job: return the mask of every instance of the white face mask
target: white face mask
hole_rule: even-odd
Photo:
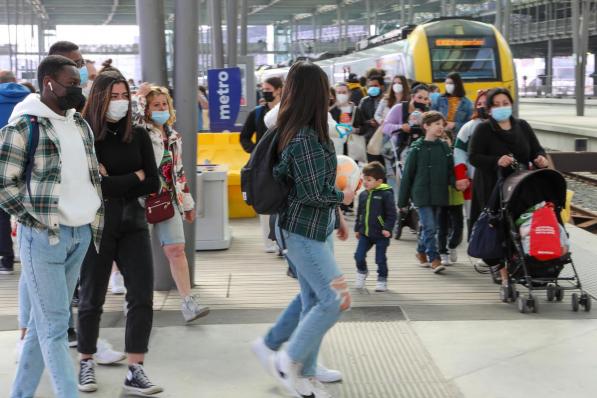
[[[445,84],[446,92],[449,94],[453,94],[455,87],[455,85],[453,84]]]
[[[336,96],[337,102],[339,104],[346,104],[348,101],[349,100],[349,96],[346,94],[337,94],[337,98]]]
[[[392,88],[394,92],[394,93],[399,94],[403,92],[403,88],[402,84],[396,83],[394,84],[393,84]]]
[[[111,100],[106,115],[108,120],[116,122],[120,120],[127,115],[128,110],[129,106],[129,100]]]

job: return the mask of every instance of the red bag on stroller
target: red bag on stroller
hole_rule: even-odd
[[[554,209],[553,203],[547,203],[544,207],[540,208],[533,212],[532,217],[530,235],[530,244],[529,255],[539,260],[544,261],[558,258],[563,255],[560,237],[560,230],[558,221]]]

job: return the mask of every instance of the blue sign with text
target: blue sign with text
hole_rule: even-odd
[[[212,69],[208,70],[209,109],[210,127],[210,131],[224,131],[226,130],[233,131],[240,110],[241,90],[241,75],[240,68],[234,67],[235,68]]]

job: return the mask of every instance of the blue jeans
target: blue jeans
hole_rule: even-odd
[[[368,273],[366,258],[367,253],[374,245],[376,250],[375,261],[378,267],[378,281],[386,281],[388,275],[387,258],[386,253],[391,239],[383,237],[375,239],[370,238],[362,234],[359,239],[354,257],[356,261],[356,265],[359,273],[366,274]]]
[[[417,252],[426,254],[430,262],[438,258],[439,258],[437,238],[438,222],[440,207],[436,206],[427,206],[425,207],[420,207],[417,209],[421,226],[421,230],[418,239]]]
[[[28,328],[29,323],[31,316],[31,304],[29,296],[26,281],[22,272],[19,279],[18,294],[18,321],[20,329],[24,329]],[[69,328],[75,328],[73,309],[72,311],[72,306],[69,306]]]
[[[29,321],[22,356],[19,361],[16,375],[11,394],[11,398],[28,398],[34,396],[45,366],[47,365],[55,396],[63,398],[71,398],[78,397],[78,391],[74,368],[69,352],[67,338],[70,302],[75,288],[81,264],[91,241],[91,231],[89,225],[78,227],[60,226],[60,242],[56,245],[50,245],[47,232],[24,226],[19,226],[20,254],[24,277],[31,304],[31,317]]]
[[[299,292],[284,311],[280,314],[275,323],[270,329],[264,338],[264,342],[268,348],[275,351],[279,350],[282,345],[289,340],[292,334],[298,325],[301,316],[302,308],[301,295]],[[282,239],[281,229],[276,221],[275,230],[276,238],[281,248],[285,248],[284,239]],[[333,234],[329,234],[326,243],[333,253],[334,245]],[[286,256],[289,266],[296,276],[296,268],[290,259]]]
[[[290,359],[303,365],[302,374],[307,377],[315,375],[319,350],[324,335],[337,321],[341,314],[340,306],[342,298],[338,291],[331,286],[332,282],[342,275],[337,265],[333,252],[327,243],[310,239],[287,231],[283,231],[288,249],[288,256],[296,268],[298,280],[301,288],[300,297],[302,308],[300,320],[289,341],[287,351]],[[328,240],[333,230],[333,222],[329,227]],[[296,297],[289,307],[296,306]],[[288,311],[292,313],[292,308]]]

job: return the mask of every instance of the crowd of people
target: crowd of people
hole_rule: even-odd
[[[18,84],[10,72],[0,72],[0,165],[0,273],[12,273],[14,260],[10,218],[18,220],[18,239],[22,269],[19,285],[21,350],[11,398],[33,397],[45,365],[57,397],[77,397],[77,391],[92,392],[99,389],[95,375],[96,365],[129,360],[123,389],[149,395],[164,391],[150,380],[143,368],[153,321],[153,273],[150,232],[158,236],[180,295],[182,316],[188,323],[210,313],[191,292],[182,222],[194,222],[195,206],[182,165],[182,138],[173,128],[176,117],[169,88],[143,83],[136,86],[107,60],[98,72],[93,62],[85,61],[75,43],[57,42],[38,66],[38,90]],[[342,372],[324,367],[317,359],[323,337],[351,305],[350,289],[334,255],[332,238],[349,239],[348,217],[354,217],[355,249],[355,289],[365,289],[368,275],[367,254],[375,245],[376,292],[387,292],[391,260],[386,253],[402,215],[416,210],[419,220],[416,262],[438,275],[458,260],[457,249],[463,240],[465,219],[469,230],[489,200],[501,168],[504,174],[522,168],[547,167],[545,153],[528,123],[512,116],[513,96],[504,88],[478,91],[475,102],[469,100],[459,73],[447,74],[444,91],[400,76],[387,77],[384,70],[373,68],[362,78],[350,73],[345,82],[330,85],[327,75],[315,63],[295,62],[285,79],[273,76],[261,83],[261,104],[249,113],[239,137],[244,150],[251,153],[268,130],[275,130],[278,161],[272,171],[275,178],[290,185],[286,203],[275,216],[259,216],[265,252],[277,253],[288,261],[288,273],[299,281],[300,291],[265,336],[254,341],[251,347],[265,369],[293,396],[331,397],[322,383],[342,380]],[[116,351],[99,337],[102,309],[109,286],[114,293],[126,293],[125,354]],[[337,158],[342,153],[361,165],[363,192],[335,188]],[[68,353],[68,343],[80,352],[78,379]],[[500,259],[483,259],[502,273],[501,284],[509,280]],[[198,108],[207,107],[205,90],[198,90]],[[79,305],[78,317],[74,317],[70,306],[74,296]]]
[[[209,310],[192,294],[188,263],[185,254],[184,222],[193,223],[195,203],[187,185],[182,159],[182,137],[174,128],[175,112],[169,88],[145,83],[131,89],[132,82],[107,60],[97,72],[93,62],[85,61],[76,43],[58,41],[49,49],[49,55],[40,62],[37,72],[39,92],[29,86],[17,83],[14,75],[7,71],[0,72],[0,202],[2,274],[12,273],[15,259],[11,234],[11,217],[18,221],[17,239],[22,270],[19,283],[19,323],[21,330],[17,370],[11,393],[12,398],[33,397],[46,367],[55,393],[58,397],[78,397],[78,391],[91,392],[98,389],[95,373],[96,363],[107,365],[128,359],[128,370],[122,388],[130,393],[152,395],[164,390],[150,380],[144,368],[153,319],[153,267],[150,232],[158,237],[180,295],[182,318],[188,323],[208,314]],[[99,338],[101,314],[110,281],[114,293],[125,293],[125,353],[121,353]],[[80,354],[78,379],[68,351],[68,346],[77,347]],[[71,301],[78,303],[78,316],[73,317]]]
[[[468,98],[461,76],[456,72],[446,75],[444,94],[435,86],[410,81],[404,76],[385,77],[385,71],[373,68],[361,79],[351,73],[345,81],[330,86],[326,75],[318,66],[307,62],[298,62],[292,66],[284,82],[278,77],[264,81],[264,103],[251,113],[243,128],[241,140],[246,151],[251,153],[268,129],[273,129],[278,139],[278,160],[273,176],[291,186],[288,201],[275,216],[262,218],[265,251],[284,253],[289,265],[289,275],[298,278],[300,293],[289,305],[266,335],[253,343],[252,349],[266,370],[293,396],[332,397],[320,383],[342,379],[342,372],[318,365],[317,357],[323,337],[352,302],[347,282],[337,266],[332,244],[334,228],[342,241],[348,238],[348,224],[344,216],[352,215],[357,203],[354,230],[358,242],[354,256],[356,268],[355,289],[365,288],[368,274],[366,254],[374,245],[377,270],[376,292],[387,291],[388,266],[387,249],[399,217],[415,208],[419,219],[418,242],[415,257],[418,264],[438,274],[459,260],[457,249],[463,240],[465,217],[470,231],[484,206],[488,206],[499,175],[505,176],[517,170],[548,167],[545,152],[527,122],[512,115],[513,97],[504,87],[478,91],[474,103]],[[336,155],[348,155],[361,166],[363,191],[356,198],[354,190],[335,188]],[[499,274],[498,283],[508,286],[509,280],[503,259],[482,259]]]

